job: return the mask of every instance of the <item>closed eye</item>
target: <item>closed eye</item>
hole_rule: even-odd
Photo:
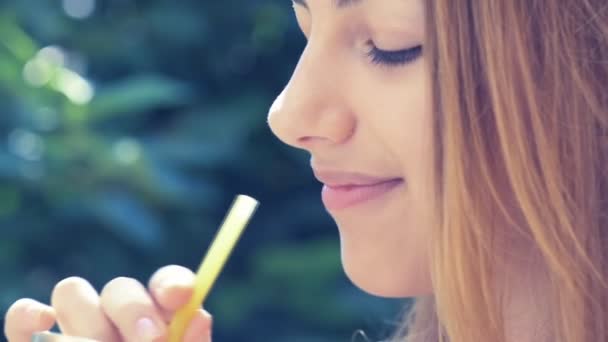
[[[392,51],[379,49],[372,43],[374,42],[369,42],[370,49],[367,54],[371,59],[372,63],[386,66],[393,67],[401,66],[414,61],[422,54],[422,44],[411,48],[400,50],[394,50]]]

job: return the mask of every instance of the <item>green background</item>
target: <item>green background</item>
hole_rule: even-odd
[[[305,42],[293,16],[290,1],[110,0],[2,0],[0,7],[0,225],[0,309],[3,313],[19,297],[32,297],[47,303],[54,283],[73,274],[88,279],[98,289],[115,276],[130,276],[146,282],[153,271],[166,264],[179,264],[195,269],[236,193],[252,195],[262,203],[210,294],[206,307],[214,316],[215,341],[287,341],[294,342],[351,341],[356,330],[363,329],[372,340],[382,339],[390,330],[403,302],[373,297],[352,286],[341,269],[338,231],[320,201],[320,184],[313,179],[307,154],[284,145],[267,129],[266,111],[289,78]]]

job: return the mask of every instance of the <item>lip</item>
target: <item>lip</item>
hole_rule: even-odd
[[[379,177],[356,172],[344,172],[313,169],[313,173],[318,180],[328,186],[333,187],[356,186],[367,186],[377,184],[396,179],[402,179],[399,177]]]
[[[322,191],[322,199],[325,206],[329,211],[335,211],[380,198],[403,183],[405,179],[398,177],[380,177],[354,172],[344,172],[324,171],[312,169],[316,178],[324,184]]]

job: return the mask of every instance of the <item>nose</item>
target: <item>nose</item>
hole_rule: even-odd
[[[313,154],[316,150],[346,142],[354,133],[356,125],[356,118],[352,109],[348,104],[347,87],[348,78],[344,65],[330,42],[323,43],[319,41],[313,42],[311,38],[303,52],[288,84],[272,104],[268,114],[268,123],[272,132],[285,143],[294,147],[307,150]]]

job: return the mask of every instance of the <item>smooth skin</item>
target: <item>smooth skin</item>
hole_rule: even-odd
[[[57,322],[63,334],[90,338],[105,342],[124,341],[167,341],[168,324],[174,312],[186,303],[193,293],[194,276],[193,272],[181,266],[172,265],[161,268],[152,275],[147,288],[135,279],[124,277],[118,277],[107,283],[99,294],[84,278],[72,277],[60,281],[53,290],[51,297],[51,306],[29,299],[20,299],[11,306],[6,315],[5,334],[10,342],[29,342],[33,333],[48,330]],[[209,313],[201,308],[185,332],[184,342],[198,342],[211,341],[211,327],[212,319]]]

